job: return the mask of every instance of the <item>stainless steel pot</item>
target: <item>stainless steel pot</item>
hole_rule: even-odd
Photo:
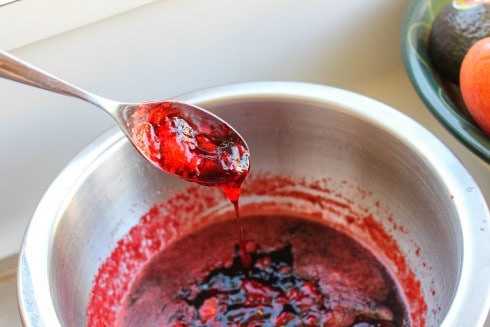
[[[251,149],[252,175],[257,172],[271,172],[313,180],[330,179],[349,182],[348,196],[376,217],[396,240],[411,270],[419,281],[428,307],[425,316],[426,326],[482,326],[490,307],[490,213],[479,188],[461,163],[445,146],[420,125],[398,112],[376,101],[345,91],[324,86],[287,82],[260,82],[217,87],[189,94],[180,98],[207,108],[231,123],[245,138]],[[19,306],[25,326],[84,326],[86,322],[85,312],[94,278],[101,263],[111,252],[116,244],[152,205],[166,200],[173,194],[184,191],[189,184],[159,171],[146,163],[136,152],[118,130],[112,129],[76,157],[57,178],[43,197],[27,229],[20,256],[18,282]],[[262,197],[243,195],[243,203],[260,202]],[[370,235],[361,235],[368,244]],[[378,203],[386,204],[383,211]]]

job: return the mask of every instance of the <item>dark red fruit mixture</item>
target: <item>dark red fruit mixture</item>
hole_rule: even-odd
[[[234,221],[220,222],[204,228],[181,239],[164,251],[147,266],[133,285],[118,318],[118,326],[238,326],[334,326],[377,327],[409,326],[405,304],[392,277],[383,266],[368,250],[344,234],[318,223],[295,217],[260,216],[244,219],[247,235],[258,242],[249,242],[247,246],[251,254],[251,266],[245,266],[239,256],[228,253],[235,242],[233,237]]]
[[[268,253],[252,253],[252,266],[248,269],[237,255],[230,267],[214,269],[204,281],[196,285],[198,293],[193,295],[191,290],[184,290],[178,298],[194,308],[189,317],[188,307],[175,314],[170,325],[175,326],[233,325],[240,326],[323,326],[332,325],[334,320],[337,324],[336,314],[329,305],[329,295],[323,293],[317,280],[313,279],[309,280],[301,278],[293,268],[293,257],[290,244],[282,248]],[[394,321],[368,316],[361,313],[348,318],[352,322],[352,326],[373,326],[388,327],[395,326]],[[343,316],[341,320],[348,320]]]

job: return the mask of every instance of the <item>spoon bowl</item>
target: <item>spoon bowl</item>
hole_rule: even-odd
[[[249,152],[246,142],[230,125],[215,115],[199,107],[181,102],[169,100],[134,103],[121,103],[101,97],[64,81],[5,52],[0,50],[0,77],[8,79],[57,93],[78,98],[93,104],[107,112],[116,122],[137,150],[156,167],[189,181],[205,185],[222,186],[226,191],[232,189],[236,193],[249,171]]]

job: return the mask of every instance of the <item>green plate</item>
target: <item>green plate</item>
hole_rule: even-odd
[[[401,31],[401,47],[404,64],[411,81],[419,95],[432,113],[449,131],[467,147],[486,162],[490,164],[490,138],[486,137],[469,115],[457,105],[458,99],[447,85],[440,84],[440,80],[431,67],[427,48],[429,32],[433,21],[438,13],[450,0],[411,0],[406,10]]]

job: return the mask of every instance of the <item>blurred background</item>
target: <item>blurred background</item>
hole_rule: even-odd
[[[111,99],[131,102],[172,97],[194,90],[228,83],[262,80],[292,80],[323,84],[351,90],[381,101],[405,113],[427,127],[453,150],[475,177],[488,202],[490,198],[490,166],[470,152],[435,120],[416,94],[404,70],[400,53],[400,27],[408,1],[376,0],[305,0],[246,0],[139,0],[106,1],[88,0],[57,1],[53,0],[33,1],[19,0],[0,7],[0,48],[76,85]],[[26,225],[42,195],[59,172],[81,149],[114,124],[109,116],[94,106],[76,99],[61,96],[6,80],[0,80],[0,173],[0,259],[18,252]]]

